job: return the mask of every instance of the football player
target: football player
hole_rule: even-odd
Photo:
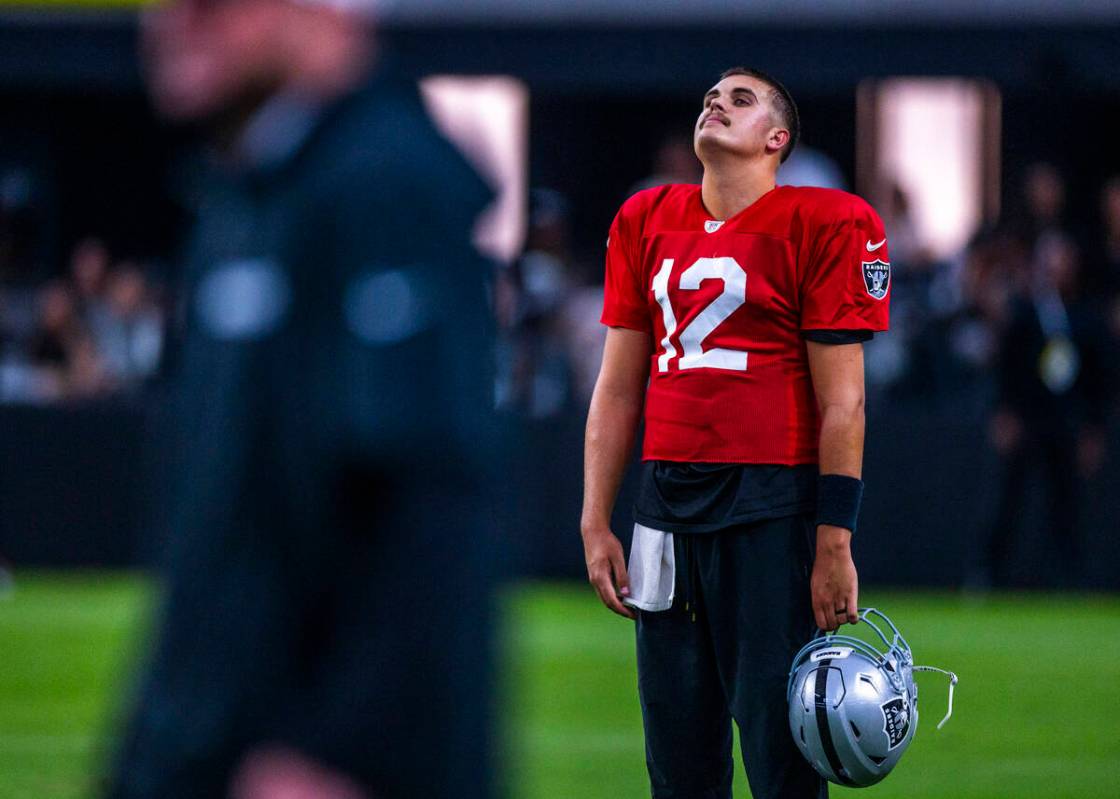
[[[858,620],[857,574],[850,548],[860,505],[864,417],[863,343],[887,327],[891,271],[883,225],[874,210],[858,197],[836,190],[776,186],[776,171],[797,143],[800,122],[794,101],[780,82],[758,70],[734,67],[706,92],[694,132],[695,150],[704,167],[702,185],[668,185],[639,192],[625,202],[609,229],[603,322],[610,330],[587,424],[582,535],[590,581],[608,609],[636,621],[639,685],[653,797],[731,797],[731,719],[739,725],[747,776],[755,799],[826,796],[826,784],[799,754],[789,733],[785,689],[791,660],[817,626],[828,631]],[[629,567],[608,520],[641,420],[645,422],[642,465]]]

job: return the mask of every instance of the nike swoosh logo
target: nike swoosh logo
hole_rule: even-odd
[[[883,246],[886,242],[886,238],[876,244],[872,244],[872,243],[869,239],[866,244],[866,248],[868,252],[873,252]]]

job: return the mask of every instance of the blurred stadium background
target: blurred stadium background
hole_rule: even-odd
[[[870,347],[866,513],[855,546],[866,602],[888,607],[924,659],[960,673],[959,718],[935,736],[928,719],[939,714],[942,688],[929,684],[922,697],[927,722],[912,754],[875,795],[930,797],[1116,796],[1120,775],[1120,546],[1115,374],[1120,334],[1120,7],[1111,1],[757,2],[642,0],[539,2],[404,0],[384,7],[383,34],[400,67],[424,83],[434,117],[504,191],[479,239],[494,258],[494,306],[500,333],[496,400],[520,428],[504,520],[510,565],[520,581],[504,593],[506,777],[515,797],[643,796],[644,769],[629,631],[578,585],[584,567],[577,533],[583,414],[597,362],[602,242],[616,206],[636,187],[698,178],[687,140],[702,92],[729,64],[754,64],[781,76],[800,102],[806,138],[783,180],[848,188],[870,199],[886,221],[895,269],[891,332]],[[146,572],[154,546],[144,522],[148,472],[144,433],[174,362],[177,321],[175,247],[193,206],[196,153],[189,132],[165,127],[148,108],[136,52],[137,2],[52,2],[0,5],[0,555],[15,574],[0,605],[0,796],[43,798],[90,796],[155,589]],[[1074,275],[1061,300],[1075,326],[1089,331],[1074,365],[1042,347],[1027,360],[1052,390],[1041,411],[1016,376],[1016,308],[1038,307],[1038,275]],[[995,574],[984,557],[996,528],[1016,530]],[[1008,485],[1009,465],[1031,462],[1031,447],[1045,454],[1019,485]],[[626,531],[626,488],[616,529]]]

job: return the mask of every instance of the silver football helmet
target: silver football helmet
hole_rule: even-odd
[[[896,765],[914,737],[918,722],[917,687],[913,678],[913,671],[937,671],[950,677],[948,712],[936,728],[940,729],[952,715],[953,690],[958,680],[956,674],[934,667],[914,665],[910,647],[889,617],[874,608],[859,609],[860,619],[881,639],[885,652],[857,637],[833,633],[819,634],[802,649],[793,660],[787,690],[790,726],[796,745],[818,773],[829,781],[849,787],[866,787],[881,781]],[[893,635],[889,640],[872,616],[888,626]]]

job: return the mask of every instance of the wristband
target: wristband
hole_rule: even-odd
[[[850,476],[837,474],[825,474],[818,477],[818,487],[816,525],[830,525],[847,529],[854,534],[856,530],[864,485],[862,480]]]

